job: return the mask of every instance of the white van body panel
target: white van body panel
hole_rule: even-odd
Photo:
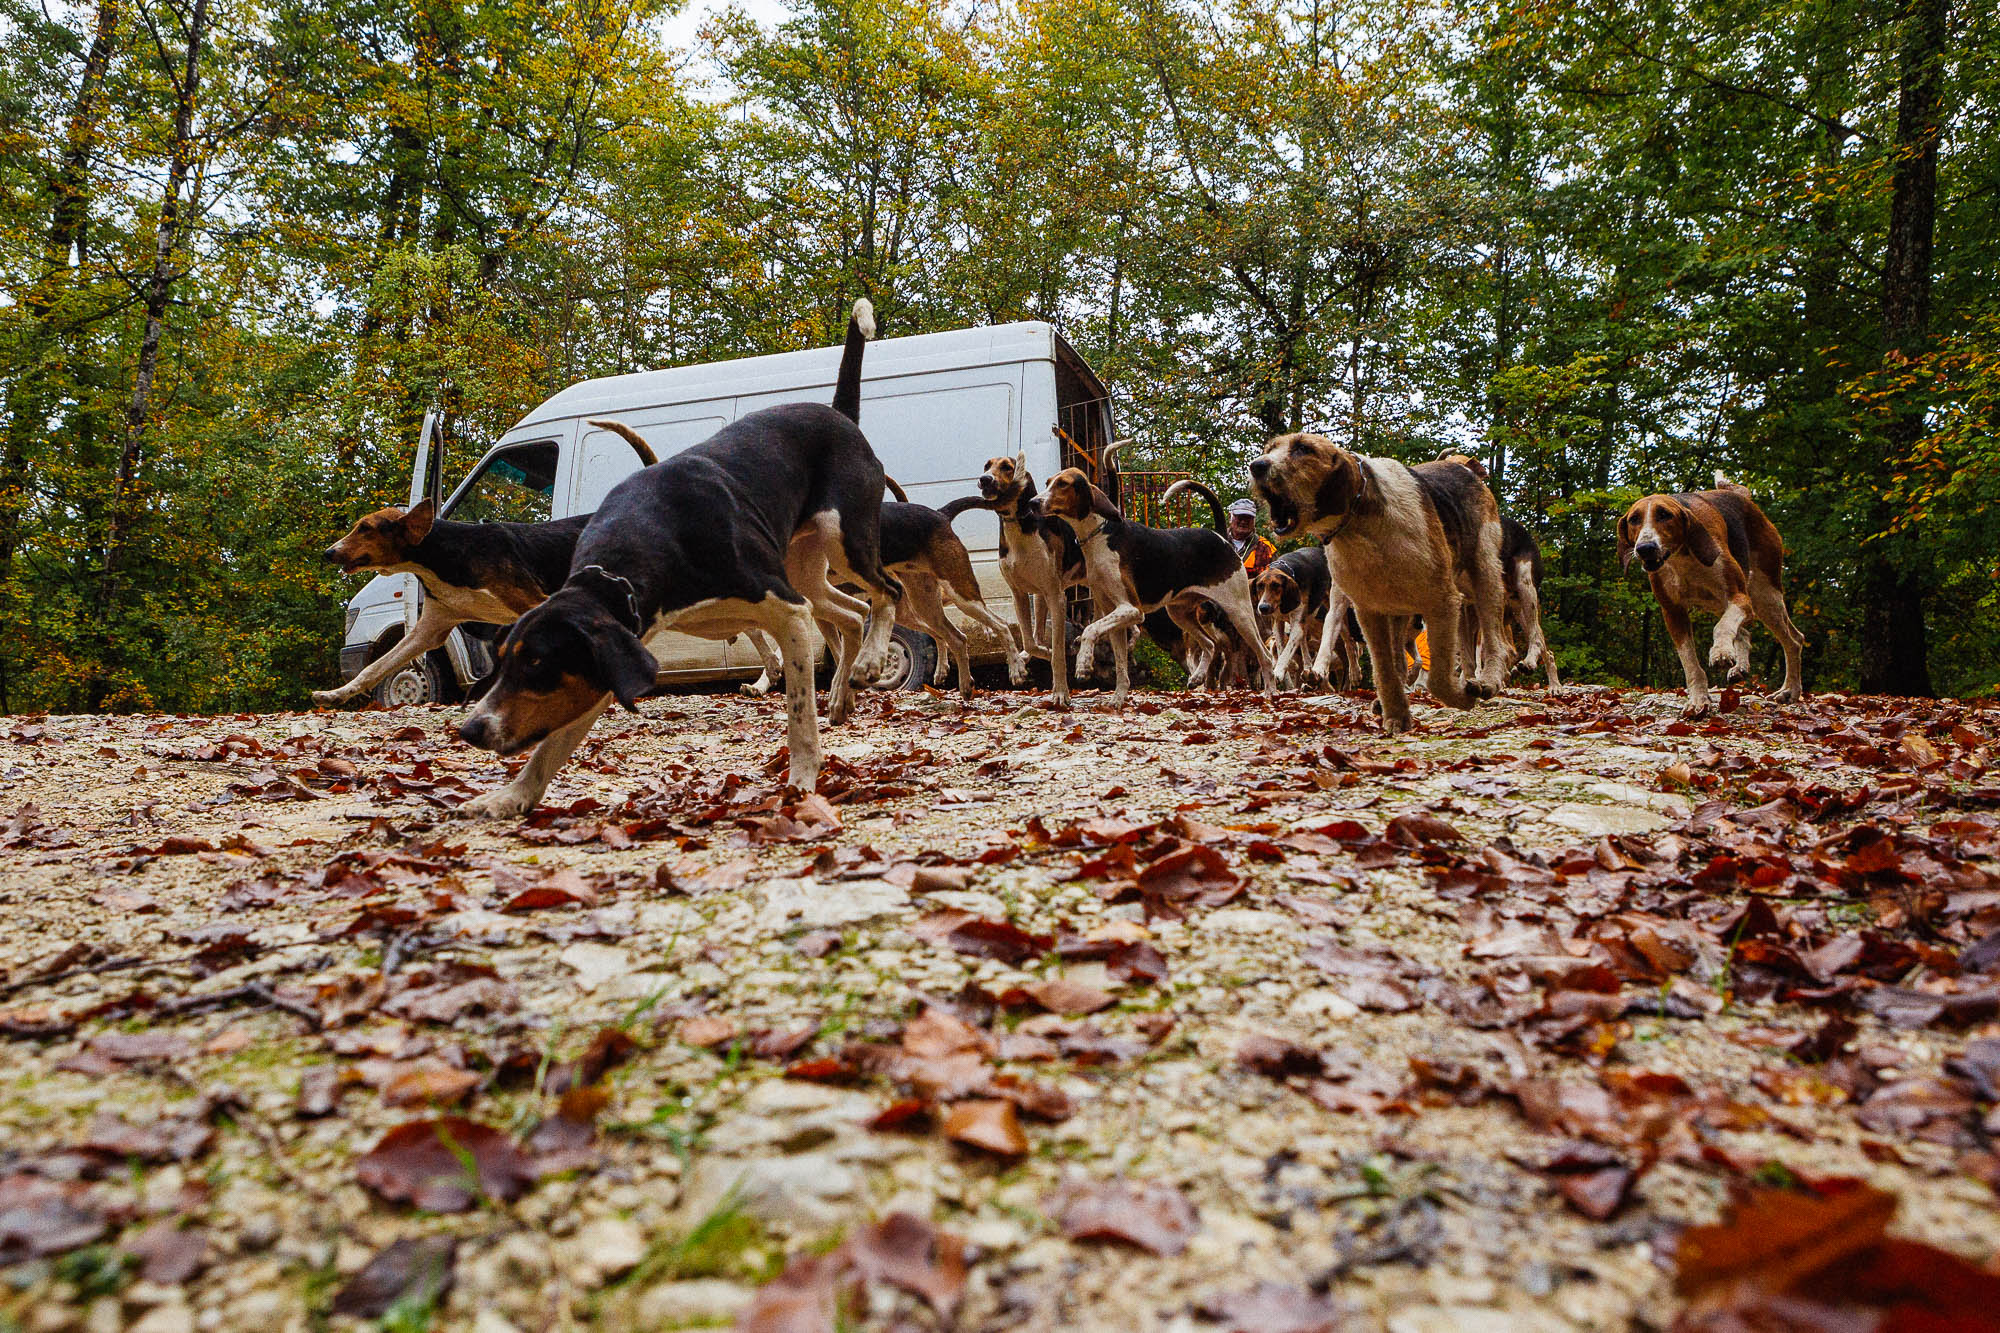
[[[1102,403],[1102,386],[1046,322],[1026,322],[872,342],[863,361],[860,425],[888,473],[914,502],[936,506],[974,493],[988,457],[1021,455],[1041,486],[1063,465],[1063,446],[1052,429],[1059,421],[1058,361],[1097,395],[1083,404]],[[842,350],[829,347],[725,362],[592,379],[565,388],[532,410],[493,446],[440,508],[446,518],[490,459],[522,444],[553,440],[562,453],[550,499],[551,519],[593,511],[615,484],[639,466],[628,443],[588,422],[612,418],[640,433],[661,459],[706,440],[725,424],[763,408],[797,402],[831,402]],[[421,588],[411,575],[375,578],[353,598],[345,662],[393,626],[414,624]],[[655,649],[664,675],[686,679],[757,671],[761,665],[748,647],[671,634]],[[1009,594],[997,568],[998,524],[988,511],[962,513],[953,526],[970,551],[982,590],[1004,618],[1011,619]],[[1003,647],[982,628],[954,617],[970,635],[979,660],[998,660]],[[1112,438],[1108,408],[1099,407],[1099,442]]]

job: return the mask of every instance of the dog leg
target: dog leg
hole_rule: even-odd
[[[1467,692],[1478,698],[1490,698],[1503,691],[1509,666],[1507,640],[1503,629],[1508,595],[1500,556],[1502,532],[1497,516],[1481,526],[1472,571],[1472,608],[1477,624],[1478,651],[1476,664],[1468,671],[1462,667],[1452,683],[1465,679]]]
[[[1345,603],[1336,601],[1323,621],[1319,647],[1311,668],[1313,673],[1323,679],[1331,680],[1336,654],[1336,640],[1345,627]]]
[[[1430,655],[1427,689],[1441,702],[1453,708],[1466,709],[1472,708],[1480,697],[1476,686],[1464,680],[1463,646],[1459,640],[1461,619],[1460,608],[1448,602],[1434,614],[1426,614],[1424,618]]]
[[[1016,634],[981,601],[976,601],[962,596],[947,585],[943,585],[943,594],[950,603],[968,617],[1000,637],[1007,652],[1007,668],[1010,681],[1016,688],[1027,681],[1027,654],[1016,644]]]
[[[1405,643],[1402,618],[1377,613],[1360,613],[1358,617],[1374,672],[1378,701],[1382,714],[1385,733],[1392,736],[1407,730],[1411,724],[1411,714],[1404,686],[1403,662]]]
[[[1227,582],[1215,589],[1204,590],[1209,597],[1219,605],[1255,657],[1262,680],[1264,694],[1267,700],[1273,700],[1277,691],[1276,674],[1272,660],[1257,630],[1254,604],[1251,599],[1247,577],[1240,569],[1232,574]]]
[[[1712,702],[1708,689],[1708,681],[1693,640],[1691,624],[1686,609],[1676,603],[1662,601],[1661,606],[1666,626],[1683,666],[1687,695],[1684,716],[1695,719],[1711,713]]]
[[[1294,660],[1305,637],[1306,606],[1302,597],[1300,604],[1284,623],[1281,649],[1274,665],[1280,688],[1291,690],[1295,684],[1292,674]]]
[[[1752,614],[1751,602],[1746,588],[1734,578],[1726,579],[1727,604],[1715,625],[1708,665],[1725,668],[1725,683],[1732,682],[1748,674],[1750,667],[1749,625]]]
[[[1038,596],[1044,613],[1048,616],[1050,633],[1048,641],[1051,665],[1053,702],[1059,710],[1069,706],[1070,686],[1067,664],[1067,625],[1066,602],[1058,579],[1052,591],[1045,588]],[[1079,663],[1089,661],[1089,654],[1079,651]]]
[[[824,582],[821,587],[805,595],[813,602],[815,615],[830,632],[829,637],[835,651],[835,665],[828,692],[827,721],[829,725],[840,725],[850,715],[854,696],[855,664],[864,629],[864,604]]]
[[[888,639],[893,628],[896,606],[896,600],[885,587],[868,586],[866,590],[869,610],[869,617],[853,669],[865,680],[872,680],[879,674],[886,659]]]
[[[1113,706],[1122,708],[1129,694],[1129,636],[1125,631],[1136,629],[1143,623],[1143,614],[1137,606],[1122,604],[1086,627],[1078,643],[1076,671],[1086,673],[1094,656],[1095,644],[1100,639],[1110,635],[1117,679]]]
[[[1531,667],[1539,663],[1545,673],[1549,690],[1561,689],[1557,667],[1542,628],[1539,594],[1525,567],[1521,572],[1519,603],[1528,648],[1522,663]]]
[[[551,733],[534,748],[527,763],[507,786],[467,801],[458,808],[458,814],[466,817],[511,818],[520,816],[537,805],[553,777],[571,755],[609,704],[613,697],[608,693],[576,720]]]
[[[426,600],[415,625],[384,655],[368,665],[345,684],[333,690],[312,692],[312,700],[317,706],[338,707],[366,694],[407,665],[445,642],[452,628],[464,622],[443,610],[435,600]]]
[[[775,642],[761,630],[747,630],[742,636],[759,655],[762,665],[762,673],[754,682],[738,685],[739,692],[750,697],[765,697],[782,676],[783,664]]]
[[[938,643],[937,664],[933,683],[942,687],[948,670],[955,664],[958,670],[960,693],[965,700],[972,697],[972,687],[969,646],[965,636],[950,621],[944,608],[945,583],[920,571],[899,575],[904,585],[903,612],[919,622],[918,626]]]
[[[1785,678],[1782,687],[1769,697],[1776,701],[1786,703],[1796,702],[1803,696],[1802,681],[1802,653],[1805,637],[1790,620],[1785,599],[1781,590],[1759,577],[1753,580],[1751,594],[1758,617],[1779,641],[1785,655]]]
[[[1016,626],[1015,638],[1021,643],[1022,651],[1028,656],[1046,660],[1050,657],[1048,646],[1038,638],[1038,621],[1032,592],[1013,588],[1012,594]]]
[[[770,628],[782,650],[785,684],[789,762],[787,784],[805,791],[814,791],[822,762],[813,680],[811,613],[806,605],[778,602]]]

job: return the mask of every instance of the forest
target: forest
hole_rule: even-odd
[[[236,712],[298,706],[334,677],[342,604],[353,588],[318,555],[362,511],[403,497],[422,416],[444,413],[451,476],[532,404],[578,378],[832,343],[855,296],[869,295],[889,336],[1027,318],[1051,320],[1112,385],[1129,465],[1188,469],[1241,496],[1246,462],[1272,433],[1311,427],[1361,451],[1412,460],[1472,453],[1549,554],[1544,619],[1567,680],[1671,686],[1680,672],[1642,578],[1615,561],[1616,516],[1638,494],[1705,487],[1718,470],[1752,487],[1786,538],[1788,588],[1812,690],[1980,696],[2000,686],[1999,524],[1988,503],[2000,490],[2000,15],[1964,0],[1217,0],[793,0],[776,23],[725,8],[676,42],[661,0],[78,0],[0,5],[0,710]]]

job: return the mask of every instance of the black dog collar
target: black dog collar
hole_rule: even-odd
[[[593,575],[615,586],[608,590],[612,596],[609,609],[636,634],[641,631],[643,623],[634,586],[629,579],[614,573],[597,564],[588,564],[575,572],[579,575]]]

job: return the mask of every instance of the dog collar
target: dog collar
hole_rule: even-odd
[[[625,609],[629,615],[629,628],[638,633],[643,623],[640,613],[635,588],[629,579],[614,573],[597,564],[589,564],[578,570],[578,574],[593,574],[619,586],[625,600]],[[615,615],[618,609],[613,605],[612,609]]]
[[[1372,475],[1366,464],[1357,459],[1362,481],[1361,487],[1343,518],[1322,540],[1322,545],[1336,537],[1349,525],[1359,512],[1362,504],[1369,494],[1373,480]]]

